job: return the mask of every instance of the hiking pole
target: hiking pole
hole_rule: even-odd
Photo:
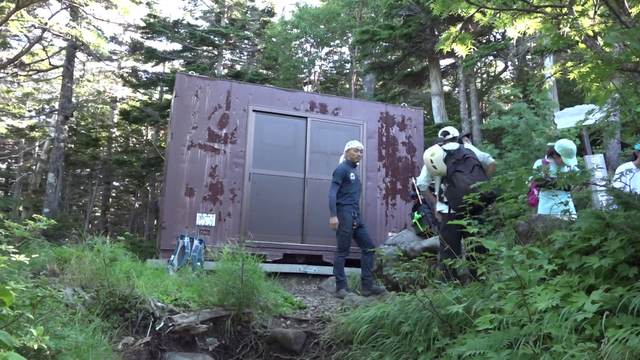
[[[422,202],[421,195],[416,183],[415,178],[412,177],[412,182],[418,196],[419,203],[422,205],[423,204]]]

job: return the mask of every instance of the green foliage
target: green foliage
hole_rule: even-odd
[[[122,241],[125,248],[139,259],[141,260],[152,259],[156,257],[156,242],[146,241],[141,239],[130,233],[127,232],[117,239]]]
[[[44,328],[33,321],[34,317],[39,315],[37,297],[50,295],[34,286],[34,281],[24,277],[22,273],[31,260],[38,255],[28,256],[20,253],[16,245],[34,239],[34,231],[43,228],[47,222],[42,218],[37,222],[32,222],[22,225],[8,221],[3,221],[0,229],[0,289],[0,355],[12,359],[25,359],[17,353],[24,353],[24,349],[30,349],[32,354],[41,353],[46,350],[49,337],[44,334]]]
[[[637,235],[640,231],[640,224],[632,220],[639,209],[640,195],[611,191],[618,208],[607,211],[591,208],[582,210],[577,220],[558,230],[536,243],[525,246],[514,243],[512,222],[521,215],[526,202],[512,186],[526,182],[525,174],[512,175],[516,180],[498,179],[504,187],[511,186],[508,196],[491,210],[486,223],[498,224],[493,229],[475,225],[470,228],[480,231],[464,245],[468,247],[479,240],[491,252],[476,265],[484,275],[485,281],[464,287],[454,284],[443,285],[432,283],[428,288],[401,295],[382,304],[357,309],[339,320],[333,329],[335,335],[351,346],[337,359],[568,359],[613,359],[636,358],[640,355],[640,318],[637,311],[640,297],[638,253],[640,246]],[[573,183],[578,179],[565,179]]]
[[[215,274],[211,279],[211,286],[216,289],[216,301],[224,306],[234,308],[241,311],[246,309],[269,315],[277,314],[285,311],[293,305],[291,300],[287,300],[278,290],[278,285],[272,280],[268,278],[266,273],[260,267],[262,260],[260,256],[252,254],[240,244],[229,243],[220,247],[218,251],[211,253],[212,257],[216,263]]]
[[[304,308],[305,304],[291,297],[261,270],[259,258],[235,247],[226,248],[219,254],[220,267],[217,272],[194,273],[187,268],[171,276],[166,269],[151,268],[128,250],[137,239],[128,234],[114,242],[98,237],[87,237],[72,245],[58,246],[44,240],[38,234],[52,224],[51,220],[36,216],[34,221],[28,221],[23,224],[5,221],[0,224],[0,358],[21,356],[28,359],[37,358],[51,354],[63,359],[108,359],[116,357],[111,346],[117,338],[140,332],[137,325],[140,314],[145,314],[150,298],[185,309],[199,309],[220,306],[250,309],[265,315],[273,315],[295,308]]]
[[[536,160],[544,156],[547,148],[547,143],[555,141],[562,137],[566,137],[574,141],[580,147],[580,143],[574,128],[563,132],[557,130],[553,118],[552,104],[544,92],[535,92],[527,102],[522,98],[519,90],[512,88],[504,88],[497,92],[491,109],[494,113],[491,119],[484,125],[486,141],[491,144],[487,146],[488,152],[499,161],[499,171],[507,170],[511,171],[523,166],[531,168]]]

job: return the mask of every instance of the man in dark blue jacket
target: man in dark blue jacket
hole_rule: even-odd
[[[336,297],[345,298],[350,292],[344,268],[346,258],[349,254],[352,238],[362,250],[361,267],[362,295],[367,296],[380,294],[386,291],[385,287],[375,285],[373,280],[372,271],[375,247],[367,229],[361,220],[360,206],[361,186],[357,166],[363,155],[363,145],[359,142],[354,140],[347,143],[339,165],[333,173],[333,178],[329,193],[330,227],[336,231],[337,249],[334,256],[333,271],[336,281]]]

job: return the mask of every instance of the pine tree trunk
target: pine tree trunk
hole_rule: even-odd
[[[351,45],[353,49],[351,53],[350,75],[351,77],[350,82],[351,94],[351,98],[356,98],[356,90],[358,71],[358,66],[356,59],[359,54],[359,47],[353,44],[353,39]],[[364,6],[363,1],[359,1],[356,10],[355,14],[356,20],[356,25],[358,29],[361,27],[362,22],[363,8]]]
[[[133,204],[129,218],[128,231],[133,234],[135,234],[135,230],[134,232],[136,221],[136,217],[138,206],[138,196],[139,192],[137,187],[134,190],[134,204]]]
[[[93,210],[95,205],[95,201],[99,185],[101,169],[101,166],[96,173],[95,180],[92,187],[91,185],[90,190],[85,220],[84,227],[84,231],[87,232],[90,226]]]
[[[619,95],[617,93],[612,95],[608,102],[608,107],[614,110],[609,119],[610,127],[614,128],[614,136],[606,141],[605,146],[605,158],[608,171],[614,171],[620,164],[621,145],[620,113],[618,99]],[[612,83],[615,85],[615,89],[621,89],[622,83],[619,72],[613,75]],[[624,46],[623,44],[617,43],[614,46],[614,54],[617,55]]]
[[[17,219],[20,215],[20,205],[22,202],[22,192],[24,173],[24,158],[25,144],[24,140],[20,140],[18,149],[19,153],[17,160],[17,164],[16,175],[12,190],[13,194],[13,201],[12,212],[13,216]]]
[[[458,91],[459,95],[459,101],[462,133],[466,133],[471,131],[471,123],[469,117],[469,113],[467,99],[467,93],[466,84],[467,80],[463,65],[463,59],[458,57],[457,61],[458,65],[459,87]]]
[[[111,109],[110,124],[106,142],[106,146],[103,163],[103,187],[101,203],[101,209],[100,230],[104,235],[108,237],[110,233],[109,222],[109,218],[112,192],[113,174],[112,158],[113,154],[114,129],[116,120],[118,104],[118,99],[114,96],[111,100]]]
[[[481,124],[482,124],[478,90],[477,91],[475,69],[472,68],[468,73],[471,114],[472,135],[475,144],[482,144],[482,135]]]
[[[32,212],[36,196],[36,191],[40,188],[41,176],[48,158],[47,154],[50,146],[52,137],[54,134],[54,128],[55,120],[50,129],[49,137],[45,141],[38,155],[38,148],[34,152],[34,157],[38,157],[36,165],[30,178],[28,190],[29,200],[24,204],[21,216],[21,220],[24,220],[30,217]]]
[[[432,108],[434,120],[435,123],[443,123],[448,121],[448,119],[445,105],[444,92],[440,64],[438,55],[433,55],[428,58],[429,77],[430,81],[431,97]]]
[[[548,88],[547,90],[547,94],[553,105],[553,113],[558,112],[560,109],[556,80],[553,73],[554,61],[554,54],[552,53],[544,58],[544,63],[546,82]]]
[[[528,65],[527,59],[527,55],[529,51],[528,44],[528,39],[523,37],[518,37],[515,42],[514,50],[515,66],[515,83],[520,85],[522,93],[526,92],[528,88],[528,73],[527,69]]]
[[[60,206],[63,212],[67,213],[68,214],[69,213],[70,197],[69,193],[71,188],[70,184],[73,179],[70,174],[68,177],[63,176],[62,179],[60,186],[62,190],[61,201],[62,206]]]
[[[147,207],[146,212],[146,219],[144,229],[144,239],[149,241],[155,227],[156,215],[155,206],[157,194],[157,174],[154,169],[150,175],[149,184],[149,190]],[[159,138],[159,133],[160,131],[158,123],[154,126],[153,141],[153,149],[150,151],[156,152]],[[164,95],[164,86],[160,91],[159,98],[161,102]]]
[[[355,47],[355,48],[352,53],[351,57],[350,70],[350,81],[351,97],[353,100],[356,96],[356,87],[357,77],[356,62],[355,57],[357,56],[358,52],[358,47]]]
[[[64,173],[65,150],[68,134],[68,124],[73,115],[74,108],[73,101],[73,94],[75,63],[78,45],[76,39],[73,37],[67,41],[65,52],[65,60],[63,65],[61,87],[59,100],[57,121],[56,121],[47,177],[45,194],[42,213],[44,217],[55,218],[58,213],[61,195],[61,184]],[[75,23],[78,19],[78,9],[72,5],[70,9],[71,20]]]
[[[222,77],[223,75],[224,50],[225,46],[225,41],[223,40],[221,45],[218,51],[218,60],[216,66],[216,73],[218,77]],[[224,29],[227,23],[227,7],[226,0],[221,0],[221,9],[220,13],[221,17],[220,22],[220,27]]]

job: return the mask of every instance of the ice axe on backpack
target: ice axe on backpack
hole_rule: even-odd
[[[416,182],[415,178],[412,177],[412,183],[415,189],[416,193],[417,194],[419,203],[422,204],[422,197],[419,189]]]

